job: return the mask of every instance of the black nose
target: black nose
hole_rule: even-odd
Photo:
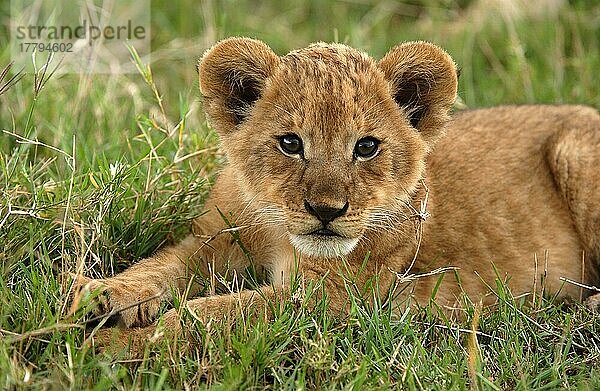
[[[322,223],[325,226],[330,222],[339,217],[343,215],[347,212],[349,206],[348,201],[341,209],[324,205],[311,205],[306,199],[304,202],[305,209],[312,215],[318,218]]]

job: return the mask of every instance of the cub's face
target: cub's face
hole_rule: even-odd
[[[373,234],[389,232],[407,220],[410,213],[406,205],[423,175],[425,156],[441,131],[456,91],[456,74],[454,65],[447,54],[432,45],[420,43],[397,47],[379,62],[347,46],[319,44],[278,57],[265,45],[257,41],[237,38],[224,41],[207,52],[200,64],[200,83],[207,113],[219,133],[230,164],[236,171],[239,185],[251,212],[260,223],[279,226],[297,250],[309,256],[328,258],[347,255],[362,241],[366,243]]]

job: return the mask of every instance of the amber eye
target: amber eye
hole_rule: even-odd
[[[290,134],[279,137],[279,146],[282,152],[287,155],[300,155],[303,151],[303,144],[301,139],[298,135],[294,134]]]
[[[366,137],[357,141],[354,150],[354,154],[356,158],[363,160],[367,160],[372,158],[378,153],[380,141],[372,137]]]

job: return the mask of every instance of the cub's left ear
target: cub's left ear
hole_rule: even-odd
[[[255,104],[262,94],[267,78],[272,75],[279,64],[280,58],[263,42],[248,38],[233,37],[222,41],[206,51],[198,65],[200,90],[203,96],[204,108],[215,129],[221,134],[225,134],[233,130],[246,120]]]
[[[449,118],[449,111],[456,98],[458,77],[455,63],[449,55],[442,49],[432,44],[424,42],[407,42],[393,48],[377,63],[390,84],[393,97],[396,102],[405,112],[411,125],[418,130],[431,147],[442,134],[445,124]]]

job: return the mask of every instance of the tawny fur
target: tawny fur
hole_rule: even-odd
[[[381,296],[400,284],[398,303],[428,304],[441,274],[410,280],[409,276],[426,274],[434,269],[457,268],[445,275],[434,299],[443,308],[459,307],[465,293],[474,301],[494,302],[486,284],[494,286],[497,278],[506,280],[514,295],[544,289],[579,299],[582,289],[560,278],[596,285],[600,249],[600,117],[595,109],[581,106],[507,106],[448,115],[457,93],[457,71],[452,59],[442,49],[424,42],[405,43],[394,48],[380,62],[344,45],[318,43],[279,58],[261,41],[235,37],[222,41],[206,52],[199,64],[200,86],[207,115],[218,133],[229,162],[220,175],[205,206],[207,213],[194,222],[192,234],[178,245],[163,250],[114,277],[101,280],[78,279],[78,287],[103,289],[98,309],[101,314],[128,307],[119,313],[123,327],[146,326],[124,334],[142,342],[152,331],[160,301],[172,297],[172,290],[196,294],[203,286],[194,276],[240,278],[250,265],[266,280],[264,288],[189,300],[185,306],[199,319],[207,322],[244,308],[267,315],[271,298],[286,299],[295,270],[304,281],[323,279],[331,309],[342,310],[347,306],[343,275],[354,275],[360,290],[375,276]],[[329,223],[329,229],[359,242],[350,253],[330,258],[308,256],[301,251],[314,245],[317,250],[324,247],[306,234],[321,227],[321,223],[305,209],[305,202],[339,209],[347,202],[348,212]],[[352,156],[356,141],[368,135],[381,140],[380,152],[373,158],[364,162]],[[293,133],[301,137],[305,148],[302,156],[287,156],[278,149],[278,137]],[[172,310],[163,315],[167,331],[180,329],[179,314]],[[289,243],[292,236],[300,237],[299,252]],[[343,244],[332,239],[331,248]]]

